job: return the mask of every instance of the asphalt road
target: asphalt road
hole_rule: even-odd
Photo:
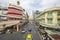
[[[40,40],[40,36],[37,29],[39,27],[35,25],[36,24],[30,23],[26,26],[28,26],[27,29],[28,33],[29,33],[28,29],[31,29],[32,30],[31,33],[33,37],[33,40]]]
[[[26,39],[26,35],[31,32],[27,31],[30,29],[32,30],[31,33],[33,37],[33,40],[40,40],[40,38],[39,34],[37,30],[38,26],[36,26],[36,25],[32,23],[28,23],[28,24],[24,26],[24,27],[27,32],[25,34],[21,34],[20,30],[19,32],[15,32],[11,34],[7,33],[9,34],[6,34],[0,35],[0,40],[25,40]]]

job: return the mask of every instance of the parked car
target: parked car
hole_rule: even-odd
[[[25,29],[22,29],[21,32],[22,34],[26,33]]]

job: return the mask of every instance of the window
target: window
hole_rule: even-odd
[[[42,17],[45,17],[45,14],[43,12]]]
[[[60,24],[60,19],[58,19],[58,24]]]
[[[42,19],[42,22],[45,23],[45,21],[46,20]]]
[[[58,16],[60,16],[60,11],[58,11]]]
[[[21,20],[22,20],[22,18],[18,19]]]
[[[52,16],[52,12],[48,12],[48,16]]]
[[[48,24],[52,24],[52,19],[48,19]]]

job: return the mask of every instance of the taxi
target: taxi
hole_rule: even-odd
[[[26,40],[32,40],[32,34],[27,34]]]

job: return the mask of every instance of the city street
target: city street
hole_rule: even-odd
[[[0,40],[60,40],[60,0],[0,0]]]
[[[26,40],[26,35],[30,32],[27,30],[31,29],[32,30],[31,33],[33,37],[33,40],[40,40],[40,38],[39,34],[37,30],[38,27],[36,25],[32,23],[28,23],[28,24],[24,26],[24,29],[27,31],[25,32],[27,33],[23,34],[19,31],[20,32],[15,32],[11,34],[7,34],[9,33],[1,35],[0,36],[0,40]]]

